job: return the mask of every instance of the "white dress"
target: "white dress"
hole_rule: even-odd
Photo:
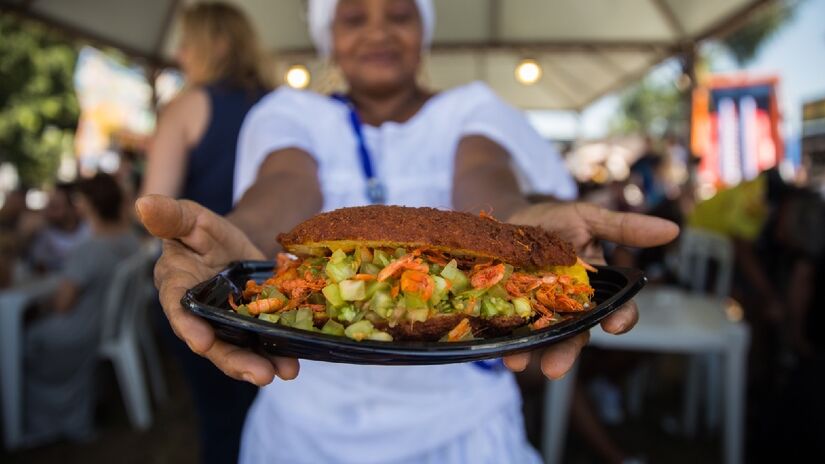
[[[299,377],[290,382],[277,381],[261,390],[247,417],[240,452],[241,463],[474,463],[519,464],[540,462],[537,454],[526,441],[520,409],[521,400],[513,375],[504,370],[486,370],[472,364],[405,367],[365,366],[302,361]],[[450,208],[455,150],[464,135],[486,136],[507,150],[524,190],[565,199],[576,197],[576,187],[557,152],[531,128],[522,114],[499,99],[485,84],[473,83],[434,95],[408,122],[364,127],[364,134],[377,175],[385,185],[388,204]],[[357,143],[349,121],[348,109],[341,103],[319,94],[282,88],[265,97],[249,112],[239,135],[234,184],[236,202],[251,185],[263,160],[273,151],[292,147],[303,149],[315,158],[326,210],[368,204],[365,181],[358,158]]]

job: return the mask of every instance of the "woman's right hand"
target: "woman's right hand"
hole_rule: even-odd
[[[270,383],[276,375],[285,380],[294,379],[298,373],[298,363],[296,359],[264,356],[217,339],[211,326],[205,321],[183,309],[180,302],[186,290],[211,277],[224,268],[234,260],[264,260],[264,255],[249,240],[242,231],[228,221],[194,202],[157,195],[148,195],[137,200],[136,209],[140,220],[151,234],[163,240],[163,252],[155,267],[155,283],[159,291],[161,305],[176,335],[184,341],[192,351],[207,358],[226,374],[234,378],[262,386]]]

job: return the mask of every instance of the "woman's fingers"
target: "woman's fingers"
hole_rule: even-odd
[[[297,377],[299,372],[299,363],[297,359],[277,356],[271,356],[269,359],[275,367],[276,375],[283,380],[291,380]]]
[[[590,337],[589,332],[585,332],[576,336],[553,345],[548,348],[542,353],[541,360],[541,368],[544,375],[550,379],[556,380],[562,377],[571,369],[583,347],[588,343]]]
[[[619,335],[627,332],[635,326],[639,318],[638,309],[634,301],[630,301],[614,312],[600,323],[603,330],[609,333]]]
[[[186,200],[177,200],[159,195],[148,195],[138,199],[134,205],[141,221],[149,232],[159,238],[179,241],[204,258],[203,262],[214,265],[224,265],[232,260],[243,259],[263,259],[264,255],[257,249],[241,231],[224,218],[194,202]]]
[[[208,359],[227,375],[237,380],[245,381],[261,387],[272,382],[277,372],[275,366],[267,358],[240,347],[216,339],[207,351],[200,354]]]
[[[196,226],[197,211],[191,207],[184,209],[181,202],[169,197],[154,194],[139,198],[135,203],[136,212],[142,223],[151,234],[161,239],[176,239],[191,234]]]
[[[586,224],[592,236],[625,245],[639,247],[649,247],[663,245],[672,241],[678,236],[679,228],[675,223],[664,219],[639,214],[614,212],[591,204],[577,203],[576,208],[579,214]]]
[[[506,367],[512,371],[517,372],[521,372],[525,370],[528,365],[530,361],[531,356],[529,352],[525,353],[519,353],[507,356],[502,359]]]

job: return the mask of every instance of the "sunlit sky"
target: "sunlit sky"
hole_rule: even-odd
[[[784,136],[792,141],[798,138],[801,124],[801,109],[804,102],[825,97],[825,0],[802,0],[793,16],[778,32],[763,43],[756,57],[743,68],[755,76],[778,75],[780,79],[779,90],[779,104],[784,120]],[[613,94],[602,98],[586,109],[577,117],[573,113],[545,112],[531,114],[530,119],[545,136],[556,139],[587,138],[598,138],[608,134],[610,121],[618,109],[618,96]],[[716,72],[731,72],[739,70],[731,58],[715,53],[711,68]],[[672,62],[666,62],[653,71],[665,78],[678,73],[678,67]]]

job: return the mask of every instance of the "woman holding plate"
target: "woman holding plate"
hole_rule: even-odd
[[[433,95],[417,83],[422,51],[429,45],[434,27],[434,12],[431,0],[313,0],[308,4],[311,34],[321,55],[329,56],[340,69],[348,86],[348,93],[331,97],[281,88],[264,98],[248,115],[239,137],[235,181],[235,209],[224,220],[195,204],[158,197],[142,198],[136,207],[149,231],[167,240],[155,273],[164,309],[179,336],[231,376],[264,386],[246,420],[240,462],[458,463],[463,462],[520,463],[541,462],[524,437],[519,393],[510,370],[524,370],[530,355],[511,356],[500,363],[407,367],[340,365],[302,361],[299,377],[297,360],[265,357],[217,340],[208,324],[183,310],[178,302],[186,289],[211,276],[233,260],[271,257],[277,245],[273,237],[321,210],[376,203],[439,207],[470,211],[490,210],[502,220],[550,227],[575,244],[583,257],[594,259],[595,241],[600,238],[647,247],[673,240],[678,228],[669,222],[642,216],[615,214],[589,205],[570,203],[528,205],[522,188],[564,199],[575,197],[575,186],[557,154],[530,127],[522,114],[504,103],[484,84],[474,83]],[[558,378],[569,369],[587,339],[586,334],[547,348],[541,355],[542,369],[549,378]],[[632,305],[616,312],[601,325],[616,334],[631,329],[638,314]],[[268,385],[276,375],[293,381]]]

